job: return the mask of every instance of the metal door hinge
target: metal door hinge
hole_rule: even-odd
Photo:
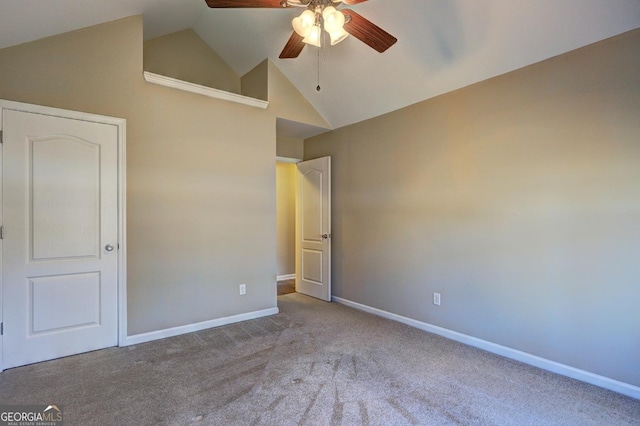
[[[3,143],[3,132],[4,131],[0,130],[0,144]]]
[[[3,334],[3,323],[0,323],[0,336],[4,335]]]
[[[0,240],[4,239],[3,238],[3,226],[0,226]]]

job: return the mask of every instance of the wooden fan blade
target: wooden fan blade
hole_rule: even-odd
[[[207,4],[210,8],[279,8],[286,7],[282,5],[282,0],[205,0]]]
[[[299,35],[294,31],[291,36],[281,53],[279,58],[284,59],[297,58],[305,46],[305,44],[303,41],[303,37]]]
[[[343,3],[348,5],[352,5],[368,1],[369,0],[342,0]]]
[[[385,51],[390,47],[397,42],[397,38],[396,38],[368,20],[350,9],[341,9],[345,16],[349,16],[352,18],[344,25],[344,29],[349,33],[374,49],[381,53]]]

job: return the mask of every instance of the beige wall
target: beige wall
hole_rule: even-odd
[[[241,85],[242,95],[258,99],[267,101],[269,100],[268,69],[268,60],[264,60],[250,71],[241,77]]]
[[[277,224],[276,228],[277,244],[277,276],[295,274],[295,208],[296,186],[296,164],[276,163],[276,212]]]
[[[278,135],[276,143],[276,155],[280,157],[284,157],[296,159],[302,159],[304,155],[304,140],[298,138],[286,137]]]
[[[159,37],[144,42],[143,55],[144,70],[170,77],[234,93],[240,93],[240,77],[224,62],[220,56],[209,47],[191,28],[182,31]]]
[[[127,127],[128,313],[130,335],[276,307],[275,222],[275,118],[263,110],[144,83],[143,74],[142,18],[138,16],[0,50],[0,98],[126,118]],[[238,296],[239,283],[247,283],[247,295]]]
[[[305,141],[305,159],[331,155],[333,167],[333,291],[336,296],[446,328],[640,387],[640,256],[640,29],[467,88]],[[442,293],[442,306],[432,305],[432,292]]]
[[[326,121],[313,107],[309,102],[270,60],[266,59],[255,67],[241,78],[242,91],[243,95],[269,101],[268,109],[274,116],[292,121],[326,129],[331,127]]]
[[[269,108],[279,117],[292,121],[311,125],[322,128],[332,128],[329,124],[314,108],[309,102],[272,62],[267,59],[268,67],[268,84]]]

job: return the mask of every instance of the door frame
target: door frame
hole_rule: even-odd
[[[118,300],[117,304],[118,314],[118,346],[123,346],[127,337],[127,294],[126,251],[127,247],[126,230],[126,119],[75,111],[11,101],[0,99],[0,133],[3,125],[2,110],[12,110],[30,113],[54,116],[116,126],[118,138],[117,145],[117,220],[118,226],[117,280]],[[0,144],[0,225],[2,225],[3,200],[2,195],[3,176],[2,164],[3,158]],[[1,273],[0,276],[0,321],[3,317],[3,303],[2,294],[3,286]],[[3,372],[3,338],[0,336],[0,372]],[[0,268],[2,265],[2,240],[0,240]]]

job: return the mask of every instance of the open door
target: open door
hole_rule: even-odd
[[[331,301],[331,183],[331,160],[329,156],[297,163],[296,231],[296,291],[326,301]]]

